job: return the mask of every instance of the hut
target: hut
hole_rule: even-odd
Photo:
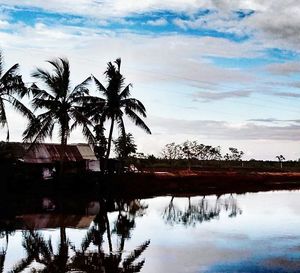
[[[24,167],[27,171],[36,175],[42,175],[44,179],[52,178],[58,171],[63,161],[64,172],[69,173],[78,173],[96,171],[100,171],[100,164],[91,148],[88,144],[73,144],[64,146],[64,147],[59,144],[36,144],[32,145],[30,144],[13,142],[15,143],[7,143],[3,144],[2,150],[4,150],[5,159],[20,165]]]

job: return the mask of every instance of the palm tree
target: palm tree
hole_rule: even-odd
[[[59,124],[59,134],[61,145],[65,146],[72,130],[76,128],[78,125],[82,126],[82,132],[89,142],[94,142],[95,140],[93,135],[88,126],[90,123],[82,112],[82,103],[86,102],[89,98],[89,92],[87,85],[90,80],[90,77],[78,85],[72,90],[70,87],[70,69],[68,59],[59,58],[51,61],[46,61],[54,68],[52,73],[38,67],[32,74],[33,77],[42,81],[48,88],[48,90],[39,89],[34,83],[31,89],[34,96],[32,103],[34,110],[41,109],[45,111],[30,121],[24,133],[23,132],[24,141],[31,140],[33,143],[42,141],[47,137],[52,137],[53,131],[55,124]]]
[[[9,129],[6,111],[6,103],[8,103],[14,107],[18,112],[27,117],[30,118],[32,117],[32,112],[16,97],[18,96],[22,98],[26,93],[27,95],[27,90],[22,80],[22,76],[17,73],[20,64],[15,64],[5,72],[3,66],[3,58],[1,50],[0,52],[0,127],[7,127],[7,135],[6,140],[9,141]]]
[[[108,140],[108,144],[106,158],[109,158],[111,147],[112,137],[115,121],[124,136],[125,134],[125,128],[123,118],[124,114],[130,118],[135,124],[150,134],[152,133],[139,115],[146,118],[146,110],[143,104],[139,100],[130,97],[130,90],[131,84],[124,86],[125,79],[120,71],[121,63],[121,59],[119,58],[113,63],[109,61],[105,74],[109,84],[105,87],[94,77],[95,82],[98,89],[104,95],[104,99],[99,99],[93,106],[92,104],[89,110],[89,114],[92,118],[92,121],[96,124],[98,123],[103,124],[105,120],[110,120],[111,122]]]

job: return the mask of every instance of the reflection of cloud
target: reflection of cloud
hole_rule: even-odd
[[[170,247],[162,244],[157,245],[153,244],[146,254],[153,258],[151,259],[147,259],[143,272],[147,273],[158,272],[204,272],[208,265],[216,263],[221,261],[228,262],[234,259],[236,260],[245,258],[249,255],[249,251],[245,249],[224,249],[220,248],[213,243],[206,240],[197,240],[197,234],[192,234],[194,243],[184,247],[180,244],[174,244]],[[193,244],[197,241],[197,245]]]
[[[300,260],[294,259],[295,258],[281,257],[278,257],[274,258],[270,258],[262,261],[261,263],[262,265],[267,267],[271,269],[269,270],[274,270],[279,268],[284,269],[285,272],[299,272],[300,264]]]

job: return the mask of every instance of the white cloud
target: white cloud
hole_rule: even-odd
[[[246,90],[238,90],[234,91],[225,91],[221,92],[205,91],[200,91],[193,94],[194,99],[204,101],[202,102],[207,102],[219,100],[222,100],[230,98],[243,98],[248,97],[251,95],[252,91]]]
[[[4,20],[0,20],[0,29],[4,29],[8,27],[9,26],[9,22]]]
[[[208,139],[218,139],[241,140],[277,140],[300,141],[300,124],[294,123],[280,126],[278,125],[273,125],[257,124],[253,122],[239,123],[232,123],[224,121],[206,120],[195,120],[177,119],[157,117],[151,117],[148,122],[154,132],[159,132],[161,133],[168,132],[168,134],[180,134],[181,132],[192,135],[197,135],[201,138]]]
[[[100,20],[115,18],[122,17],[139,13],[152,12],[166,10],[184,13],[190,16],[190,20],[176,19],[175,23],[183,28],[190,27],[192,28],[205,27],[238,34],[247,34],[254,35],[260,42],[270,46],[283,46],[298,50],[298,46],[300,39],[299,31],[300,17],[300,3],[296,0],[280,1],[282,0],[250,0],[246,1],[242,0],[188,0],[184,1],[180,0],[168,0],[164,1],[156,0],[143,1],[129,0],[125,1],[121,0],[105,0],[101,1],[89,0],[82,0],[72,1],[71,6],[69,0],[56,0],[48,1],[36,0],[32,1],[26,0],[0,0],[0,4],[12,7],[15,5],[32,8],[39,8],[51,11],[86,16]],[[253,10],[255,13],[241,21],[237,21],[237,15],[232,12],[240,10]],[[194,17],[200,9],[210,9],[215,11],[204,16]],[[160,21],[151,22],[161,24],[165,23],[162,18]]]
[[[163,26],[168,24],[168,21],[167,20],[163,18],[158,18],[160,19],[153,20],[149,20],[145,23],[152,26]]]

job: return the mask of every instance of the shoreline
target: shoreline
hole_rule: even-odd
[[[178,194],[187,193],[191,195],[205,195],[233,193],[240,193],[279,190],[291,190],[300,189],[300,172],[255,172],[215,171],[179,171],[174,172],[154,172],[125,174],[116,176],[112,175],[106,177],[104,183],[101,183],[102,189],[112,192],[117,195],[121,195],[125,193],[130,195],[147,196],[153,196]]]
[[[181,170],[172,171],[149,172],[142,172],[118,174],[108,174],[92,173],[65,175],[61,179],[45,180],[23,179],[11,181],[9,180],[3,183],[2,191],[10,195],[21,194],[36,196],[62,195],[60,196],[73,195],[91,197],[104,196],[120,198],[148,198],[157,196],[174,195],[220,195],[230,193],[240,193],[279,190],[300,190],[300,172],[279,172],[219,171],[193,171]]]

